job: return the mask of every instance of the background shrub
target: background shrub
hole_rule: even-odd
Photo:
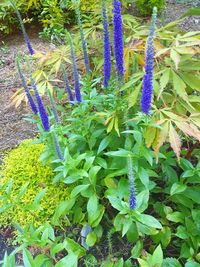
[[[72,12],[73,8],[72,1],[70,0],[43,0],[39,1],[25,0],[20,0],[15,2],[18,8],[26,22],[34,20],[38,21],[42,24],[44,31],[44,35],[50,35],[54,34],[59,35],[61,34],[65,25],[74,22],[75,18],[75,14],[76,13]],[[18,24],[18,20],[16,16],[15,12],[11,5],[9,0],[3,0],[0,4],[0,31],[5,33],[9,33],[13,31],[13,26]],[[80,0],[80,6],[82,13],[94,12],[95,9],[98,3],[94,0]]]
[[[1,171],[0,190],[1,197],[0,204],[5,208],[1,210],[2,214],[0,216],[0,225],[18,223],[23,226],[30,223],[38,226],[47,221],[49,221],[59,202],[68,198],[69,190],[64,184],[52,184],[52,180],[54,175],[53,169],[49,165],[44,166],[38,160],[41,154],[44,150],[44,144],[32,144],[30,140],[26,140],[15,149],[9,152],[4,161]],[[40,204],[35,203],[40,199]]]
[[[163,9],[165,4],[165,0],[136,0],[136,3],[137,7],[142,15],[151,15],[152,13],[153,7],[157,7],[157,8],[159,12]]]

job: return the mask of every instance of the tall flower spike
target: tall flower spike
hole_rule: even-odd
[[[113,3],[113,21],[114,47],[114,52],[115,56],[116,66],[117,73],[120,79],[122,79],[124,75],[124,54],[123,35],[122,17],[121,14],[121,5],[120,0],[114,0]]]
[[[82,21],[81,14],[77,0],[74,0],[76,16],[77,16],[78,23],[80,34],[81,41],[82,45],[83,54],[84,58],[84,62],[85,66],[87,72],[90,72],[90,67],[88,55],[87,50],[87,46],[84,36]]]
[[[63,161],[64,159],[60,146],[59,142],[56,135],[53,135],[53,138],[55,149],[59,159]]]
[[[28,36],[26,32],[22,18],[20,13],[14,1],[10,0],[11,3],[13,7],[14,8],[18,18],[21,28],[24,38],[24,40],[26,44],[29,51],[30,55],[33,55],[34,53],[34,51],[32,47]]]
[[[130,192],[129,201],[130,209],[133,210],[136,208],[136,196],[134,182],[133,169],[132,164],[132,160],[129,156],[128,161],[128,173],[130,185]]]
[[[74,85],[74,89],[76,101],[79,103],[83,101],[82,100],[80,89],[80,83],[78,70],[76,60],[74,49],[71,36],[72,35],[68,34],[68,38],[70,46],[71,59],[73,67],[73,71]]]
[[[35,96],[37,103],[39,113],[43,127],[45,131],[49,131],[50,129],[50,127],[48,115],[44,105],[40,96],[37,89],[35,82],[31,76],[31,85],[34,91]]]
[[[143,79],[142,91],[141,102],[141,111],[146,114],[148,114],[150,113],[151,105],[153,90],[153,75],[154,55],[154,36],[155,28],[157,17],[157,9],[156,6],[153,10],[152,19],[149,33],[147,43],[146,54],[145,69],[145,73]]]
[[[19,58],[16,58],[16,64],[17,68],[21,81],[22,87],[23,87],[27,97],[28,101],[33,113],[35,114],[39,113],[38,112],[36,105],[30,92],[28,88],[26,83],[25,78],[21,70],[20,64],[19,62]]]
[[[106,9],[106,0],[103,0],[102,5],[102,11],[103,23],[104,41],[104,87],[108,87],[111,74],[111,54],[110,37],[108,23],[108,21]]]
[[[64,66],[62,65],[63,76],[64,78],[65,88],[69,98],[70,102],[73,102],[74,100],[73,95],[71,91],[70,85],[69,84],[69,80],[68,79],[66,70]]]

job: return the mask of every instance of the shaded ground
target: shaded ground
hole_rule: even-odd
[[[27,52],[27,50],[22,37],[21,32],[20,32],[8,37],[0,39],[0,95],[1,93],[0,102],[0,151],[13,147],[21,141],[27,138],[31,138],[36,134],[36,130],[33,125],[23,120],[24,116],[29,110],[26,105],[22,105],[18,108],[15,108],[11,103],[11,98],[14,93],[21,87],[20,82],[15,66],[15,57],[18,52]],[[48,51],[53,46],[39,38],[37,32],[30,31],[30,36],[31,42],[35,50],[44,51],[42,52]]]

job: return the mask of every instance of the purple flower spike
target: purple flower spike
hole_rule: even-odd
[[[102,12],[103,22],[104,41],[104,87],[108,87],[111,74],[111,51],[110,40],[110,36],[108,28],[108,21],[106,9],[106,0],[103,0]]]
[[[23,87],[27,97],[28,101],[33,113],[35,114],[39,113],[38,112],[36,105],[30,92],[28,88],[23,74],[20,67],[19,61],[20,60],[16,59],[16,63],[18,72],[21,80],[21,83]]]
[[[64,80],[66,92],[67,92],[70,102],[73,102],[74,100],[74,98],[70,87],[69,82],[67,75],[67,73],[64,66],[62,66]]]
[[[128,173],[130,184],[130,192],[129,201],[130,209],[133,210],[136,208],[136,196],[134,182],[133,170],[132,163],[132,159],[130,158],[128,158]]]
[[[85,40],[83,29],[82,19],[80,10],[79,5],[77,0],[74,1],[75,5],[75,10],[78,22],[79,29],[80,33],[80,35],[82,46],[84,61],[85,67],[88,74],[90,71],[90,66],[87,50],[87,44]]]
[[[31,77],[31,84],[33,88],[35,96],[37,103],[39,113],[43,127],[45,131],[49,131],[50,129],[50,127],[48,115],[46,111],[45,107],[39,94],[34,80]]]
[[[68,34],[68,37],[70,46],[71,58],[73,69],[74,85],[74,89],[76,101],[79,103],[83,101],[82,100],[80,89],[80,83],[78,70],[76,60],[74,49],[72,41],[70,34]]]
[[[141,104],[141,109],[143,113],[148,114],[150,113],[151,105],[153,90],[153,75],[154,55],[154,37],[155,27],[157,16],[157,8],[154,8],[152,16],[152,20],[148,38],[147,43],[146,55],[145,68],[145,73],[143,79],[142,91]]]
[[[24,40],[31,56],[32,55],[34,54],[34,51],[32,47],[28,36],[26,32],[22,18],[20,13],[15,5],[14,6],[15,10],[19,20],[22,31],[24,38]]]
[[[117,73],[120,79],[122,79],[124,75],[124,54],[123,35],[122,17],[121,14],[121,4],[119,0],[114,0],[113,3],[113,18],[114,36],[114,51],[116,63],[116,67]]]

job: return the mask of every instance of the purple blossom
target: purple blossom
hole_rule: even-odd
[[[44,105],[40,96],[37,89],[35,82],[32,78],[31,76],[31,84],[33,88],[36,100],[39,113],[43,127],[45,131],[49,131],[50,129],[50,127],[48,115]]]
[[[63,73],[65,86],[66,90],[67,93],[70,101],[71,102],[75,101],[74,100],[73,95],[71,91],[71,89],[69,83],[69,82],[66,71],[63,65],[62,67]]]
[[[153,77],[154,53],[154,37],[155,27],[157,16],[157,8],[154,8],[152,16],[152,20],[148,38],[147,43],[145,66],[145,73],[143,79],[142,91],[141,104],[141,109],[143,113],[148,114],[150,113],[151,105],[153,90]]]
[[[110,36],[108,26],[108,21],[106,9],[106,4],[105,0],[103,0],[102,12],[103,22],[104,41],[104,87],[108,87],[108,84],[110,79],[111,73],[111,51],[110,40]]]
[[[77,102],[79,103],[83,101],[82,100],[80,89],[80,83],[78,70],[76,60],[75,54],[72,41],[70,34],[67,36],[69,36],[70,50],[71,54],[71,58],[73,69],[74,86],[75,97]]]
[[[113,3],[113,18],[114,36],[114,51],[116,63],[116,67],[117,73],[120,79],[122,79],[124,75],[124,57],[123,38],[123,28],[122,23],[121,8],[121,4],[119,0],[114,0]]]
[[[25,79],[20,67],[19,61],[20,60],[16,59],[16,63],[18,72],[21,80],[21,83],[23,87],[27,97],[28,101],[33,113],[36,114],[38,113],[38,111],[33,99],[32,95],[31,95],[26,83]]]
[[[136,208],[136,196],[134,182],[133,170],[132,163],[132,159],[130,158],[128,158],[128,173],[130,185],[130,192],[129,201],[130,209],[133,210]]]
[[[25,29],[23,21],[21,15],[19,11],[15,5],[13,5],[14,7],[19,20],[22,31],[24,38],[24,40],[26,44],[29,51],[30,55],[33,55],[34,53],[34,51],[32,47],[28,36]]]
[[[84,60],[85,67],[87,72],[90,72],[90,67],[88,55],[87,50],[87,46],[84,36],[82,21],[81,15],[78,3],[76,1],[75,5],[75,9],[78,22],[80,34],[81,39],[82,47],[83,52]]]

